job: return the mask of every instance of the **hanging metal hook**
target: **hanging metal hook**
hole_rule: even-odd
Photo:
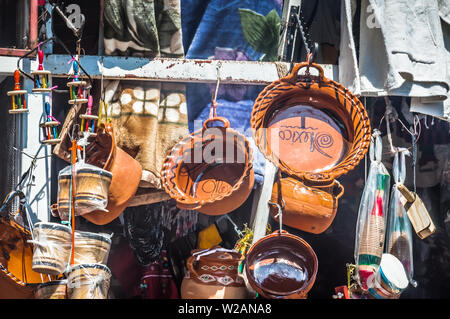
[[[283,203],[283,207],[276,203],[269,201],[268,204],[271,205],[275,205],[277,207],[278,211],[278,212],[274,217],[279,219],[279,227],[280,235],[283,229],[282,224],[282,211],[284,207],[284,200]]]

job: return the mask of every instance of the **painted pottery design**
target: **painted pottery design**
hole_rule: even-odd
[[[281,192],[285,205],[282,214],[282,224],[301,230],[316,234],[324,232],[332,223],[336,215],[338,204],[338,199],[343,195],[344,189],[342,185],[335,179],[330,183],[324,183],[308,181],[302,182],[292,177],[282,178],[280,182],[276,181],[273,186],[272,193],[271,202],[279,203],[279,194],[281,185]],[[270,211],[272,218],[278,221],[277,215],[279,211],[272,206]]]
[[[262,238],[251,246],[246,256],[245,263],[245,270],[248,281],[252,288],[258,293],[265,298],[272,299],[305,299],[309,291],[312,287],[315,281],[318,268],[318,262],[316,254],[307,242],[300,238],[284,231],[281,232],[277,231]]]
[[[181,297],[184,299],[236,299],[248,297],[248,292],[243,279],[239,274],[238,268],[243,259],[241,254],[233,250],[224,249],[219,246],[215,246],[210,249],[201,250],[199,249],[192,251],[192,255],[188,259],[186,263],[188,272],[183,280],[181,290]]]
[[[93,263],[91,264],[82,264],[71,267],[68,272],[68,283],[67,290],[69,299],[107,299],[110,286],[111,272],[108,267],[102,264],[97,264]]]
[[[365,155],[369,147],[371,134],[370,123],[366,110],[358,98],[338,83],[324,77],[323,70],[318,64],[305,62],[296,65],[291,74],[270,84],[261,92],[256,100],[252,111],[251,124],[254,139],[260,150],[264,155],[284,172],[292,176],[314,180],[331,180],[353,169]],[[297,74],[301,68],[307,68],[307,72],[304,76]],[[309,74],[309,68],[319,71],[319,76]]]
[[[205,121],[202,128],[183,139],[174,147],[165,159],[161,175],[164,188],[171,197],[176,200],[178,208],[195,210],[208,215],[222,215],[232,211],[244,203],[253,188],[254,180],[254,175],[252,163],[252,153],[248,140],[242,135],[229,127],[229,123],[227,119],[219,117],[215,117]],[[223,126],[211,127],[207,126],[214,122],[222,122]]]
[[[34,225],[33,234],[34,240],[30,241],[34,246],[32,268],[36,272],[53,275],[58,275],[64,272],[69,261],[71,246],[72,231],[70,227],[57,223],[51,223],[39,222]]]
[[[111,236],[107,234],[80,231],[76,230],[74,244],[75,242],[74,253],[74,264],[88,264],[93,263],[106,264],[109,255],[111,244]]]
[[[107,123],[99,123],[95,140],[86,147],[86,163],[99,167],[112,173],[112,177],[108,192],[108,202],[106,208],[107,211],[97,210],[81,215],[86,219],[95,224],[100,225],[104,225],[111,222],[121,214],[137,191],[142,174],[142,166],[132,157],[120,148],[116,146],[113,132],[111,124]]]
[[[38,299],[66,299],[67,293],[67,280],[56,280],[54,281],[50,281],[46,283],[40,284],[37,288],[35,294],[35,298]]]

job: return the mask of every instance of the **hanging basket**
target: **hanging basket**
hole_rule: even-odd
[[[213,117],[205,121],[202,128],[186,137],[176,144],[166,157],[164,161],[161,176],[162,183],[165,190],[171,197],[177,201],[177,206],[182,209],[192,209],[208,215],[222,215],[230,212],[241,206],[249,196],[254,184],[254,175],[252,163],[253,158],[249,142],[243,135],[231,128],[228,120],[221,117]],[[224,126],[209,127],[213,122],[221,122]]]
[[[371,134],[370,123],[366,110],[358,98],[340,84],[326,78],[322,68],[314,63],[303,62],[295,65],[291,74],[268,85],[259,95],[254,104],[251,116],[251,124],[254,139],[258,147],[265,157],[285,173],[304,179],[315,180],[332,180],[353,169],[365,155],[369,147]],[[298,75],[299,70],[307,68],[305,75]],[[318,75],[309,74],[310,69],[318,70]]]

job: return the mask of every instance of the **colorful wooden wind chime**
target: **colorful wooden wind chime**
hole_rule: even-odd
[[[45,121],[39,125],[42,130],[43,135],[44,139],[40,142],[43,144],[57,144],[62,140],[59,138],[59,134],[57,128],[60,124],[60,122],[55,119],[52,115],[52,110],[51,106],[49,102],[45,102]]]
[[[30,74],[33,76],[34,80],[34,87],[31,92],[50,92],[51,90],[50,85],[50,81],[49,76],[50,78],[51,72],[49,71],[44,69],[43,64],[44,56],[43,51],[39,49],[38,52],[38,58],[39,62],[37,70],[34,71]]]
[[[10,114],[14,114],[27,113],[29,112],[26,105],[26,96],[27,92],[26,90],[22,90],[20,86],[20,72],[17,70],[15,70],[14,75],[14,79],[15,83],[14,90],[10,91],[8,91],[6,95],[11,96],[11,108],[9,111]]]
[[[88,101],[87,95],[88,95],[86,87],[87,87],[87,82],[79,79],[79,68],[78,61],[74,58],[72,60],[73,64],[72,64],[74,75],[73,80],[66,85],[69,87],[70,100],[67,102],[72,105],[77,105],[87,103]]]
[[[83,136],[85,132],[86,133],[91,136],[96,136],[97,127],[99,116],[92,114],[92,108],[93,100],[92,96],[88,96],[88,105],[86,113],[80,115],[81,121],[81,127],[80,131]]]

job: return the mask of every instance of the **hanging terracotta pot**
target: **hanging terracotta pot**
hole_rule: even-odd
[[[102,168],[112,173],[112,177],[108,192],[108,202],[106,208],[107,211],[97,210],[81,215],[86,219],[95,224],[100,225],[108,224],[121,214],[135,194],[138,188],[142,173],[142,166],[132,157],[120,148],[116,146],[112,127],[110,123],[102,123],[98,125],[97,135],[94,141],[86,147],[86,163]]]
[[[287,177],[275,182],[273,186],[271,201],[275,203],[280,202],[280,198],[284,199],[285,205],[282,214],[282,224],[301,230],[316,234],[324,232],[332,223],[336,215],[338,204],[338,199],[343,195],[344,189],[342,185],[336,180],[324,183],[307,181],[303,182],[293,177]],[[277,210],[271,207],[270,211],[271,217],[278,221]],[[280,190],[282,195],[280,197]]]
[[[222,215],[230,212],[241,206],[249,196],[254,184],[254,175],[252,163],[252,153],[248,140],[241,134],[231,128],[228,120],[221,117],[214,117],[205,121],[202,128],[183,139],[170,151],[164,162],[161,177],[164,188],[169,195],[176,200],[178,208],[195,210],[208,215]],[[221,122],[224,126],[214,127],[208,127],[214,122]]]
[[[239,275],[238,268],[243,258],[241,254],[233,250],[224,249],[219,246],[215,246],[210,249],[202,250],[198,249],[192,251],[192,255],[188,259],[186,263],[188,272],[182,282],[181,289],[181,299],[244,299],[249,297],[249,293],[245,285],[243,278]]]
[[[256,100],[252,111],[251,122],[253,137],[258,147],[265,157],[280,169],[282,173],[289,176],[287,180],[282,180],[281,194],[286,204],[286,219],[283,215],[283,223],[301,230],[317,233],[324,232],[332,223],[337,207],[337,200],[342,194],[343,188],[338,195],[334,195],[336,184],[335,179],[353,169],[366,154],[369,146],[371,133],[370,122],[366,110],[358,98],[340,84],[326,78],[322,68],[315,63],[305,62],[294,66],[291,74],[270,84],[261,92]],[[307,69],[304,75],[299,74],[300,69]],[[313,75],[309,72],[314,69],[319,75]],[[313,206],[316,212],[311,211]],[[272,200],[276,198],[274,193]]]
[[[252,288],[264,298],[273,299],[306,299],[309,291],[312,287],[315,281],[318,268],[318,262],[316,254],[308,243],[299,237],[292,235],[285,231],[275,231],[275,232],[262,238],[252,245],[247,254],[245,260],[245,270],[248,281]]]
[[[254,139],[262,153],[285,173],[304,179],[317,180],[331,180],[353,169],[365,155],[369,147],[371,134],[370,123],[366,110],[358,98],[340,84],[326,78],[322,69],[318,64],[305,62],[297,64],[289,75],[270,84],[261,92],[256,100],[252,111],[251,124]],[[307,68],[306,74],[298,75],[299,69]],[[310,69],[318,70],[318,75],[309,74]]]

